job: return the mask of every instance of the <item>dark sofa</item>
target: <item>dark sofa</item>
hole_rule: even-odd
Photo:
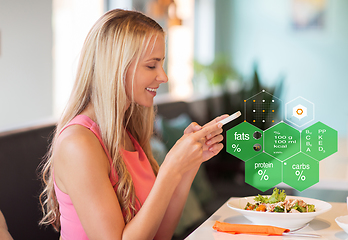
[[[53,231],[53,227],[46,228],[37,226],[41,216],[38,198],[41,187],[41,183],[38,177],[38,167],[47,150],[49,138],[54,129],[54,124],[49,124],[2,133],[0,133],[0,208],[4,215],[8,225],[9,231],[14,239],[59,239],[59,234]]]

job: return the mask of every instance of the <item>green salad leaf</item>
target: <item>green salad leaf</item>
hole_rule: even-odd
[[[276,188],[275,189],[274,187],[273,192],[271,196],[268,201],[268,203],[272,203],[283,202],[285,200],[286,196],[285,190],[280,190]]]
[[[300,212],[306,212],[306,208],[304,207],[299,206],[298,202],[291,208],[294,209]]]
[[[266,203],[274,203],[281,202],[285,200],[286,196],[285,190],[280,190],[274,187],[272,195],[269,198],[265,196],[260,195],[260,194],[253,199],[257,202]]]
[[[274,209],[274,212],[284,212],[284,207],[278,206],[277,205]]]
[[[315,212],[315,205],[311,204],[307,204],[308,208],[308,212]]]
[[[259,194],[259,195],[254,198],[255,201],[258,202],[264,203],[268,203],[268,197],[264,196],[263,196]]]

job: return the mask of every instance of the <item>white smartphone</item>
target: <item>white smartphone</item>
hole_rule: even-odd
[[[239,117],[240,115],[241,117],[241,113],[242,112],[238,111],[237,112],[224,119],[220,121],[218,121],[224,125]]]

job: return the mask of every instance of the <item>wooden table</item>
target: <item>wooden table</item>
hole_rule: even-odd
[[[332,206],[331,210],[318,216],[310,222],[309,226],[297,232],[302,233],[318,234],[322,236],[321,238],[317,238],[280,236],[263,236],[243,234],[236,234],[236,235],[218,232],[212,228],[216,220],[223,222],[246,224],[252,223],[239,213],[231,209],[227,205],[228,200],[211,216],[200,226],[185,239],[190,240],[233,240],[237,239],[246,240],[259,240],[270,239],[277,240],[284,239],[288,240],[291,239],[298,240],[307,239],[333,240],[337,239],[342,240],[348,240],[348,234],[343,231],[337,224],[335,221],[336,217],[348,214],[347,209],[347,204],[345,203],[329,202]]]

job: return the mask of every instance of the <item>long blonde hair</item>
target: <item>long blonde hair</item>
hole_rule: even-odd
[[[68,103],[57,125],[52,144],[42,165],[41,175],[44,187],[39,199],[42,207],[43,217],[39,224],[52,224],[57,231],[60,227],[60,217],[59,208],[53,185],[53,153],[54,143],[60,132],[73,118],[79,114],[91,103],[95,109],[96,121],[100,129],[102,139],[113,161],[113,166],[118,176],[116,188],[116,193],[127,223],[133,218],[136,212],[135,205],[137,199],[132,179],[120,154],[120,149],[122,137],[125,127],[138,142],[147,156],[156,176],[159,167],[152,154],[150,144],[150,138],[153,132],[154,111],[153,107],[138,106],[133,100],[135,96],[131,96],[131,105],[127,110],[127,97],[125,87],[125,76],[130,65],[134,60],[136,65],[149,46],[150,40],[153,36],[164,33],[162,27],[152,19],[139,12],[116,9],[106,13],[97,21],[88,34],[82,49],[75,83]]]

